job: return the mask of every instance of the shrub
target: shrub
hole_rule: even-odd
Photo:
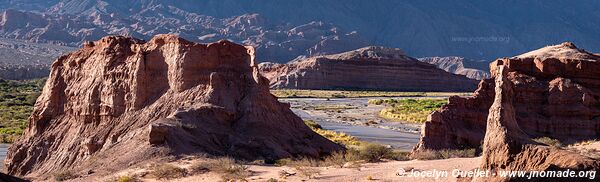
[[[540,143],[550,146],[561,147],[562,145],[562,144],[559,140],[550,138],[548,137],[539,137],[541,138],[532,139],[535,141],[539,143]]]
[[[221,174],[221,177],[225,180],[244,180],[251,175],[251,172],[247,170],[249,166],[242,165],[237,163],[234,159],[226,157],[222,157],[224,158],[210,159],[193,164],[191,167],[192,172],[197,173],[203,173],[211,171]]]
[[[137,180],[133,177],[127,176],[120,176],[117,181],[120,182],[134,182]]]
[[[72,179],[79,177],[77,176],[70,171],[62,171],[64,172],[55,173],[54,175],[54,179],[57,181],[64,181]]]
[[[153,170],[151,172],[152,175],[158,179],[173,179],[180,178],[186,176],[187,172],[185,169],[169,164],[164,164],[156,166],[155,166]]]
[[[301,176],[307,177],[309,179],[313,179],[316,175],[320,174],[320,170],[312,167],[299,166],[295,166],[297,167],[294,167],[298,172]]]
[[[392,149],[382,145],[371,143],[367,143],[369,144],[365,144],[359,148],[359,154],[361,158],[362,159],[368,162],[378,162],[386,156],[391,156],[393,151],[392,150]]]

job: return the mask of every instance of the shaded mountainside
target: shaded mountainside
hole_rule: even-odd
[[[159,35],[147,42],[119,36],[109,36],[95,42],[86,43],[82,49],[60,57],[52,64],[50,76],[29,120],[30,123],[23,136],[10,146],[5,163],[8,173],[43,179],[51,174],[68,170],[80,174],[91,170],[97,174],[107,174],[146,161],[165,157],[205,153],[249,160],[262,159],[270,162],[280,158],[308,156],[315,157],[341,150],[340,146],[315,133],[304,124],[302,120],[291,111],[288,104],[281,103],[269,92],[267,80],[259,74],[254,58],[254,49],[226,41],[204,44],[190,42],[173,35]]]
[[[20,15],[14,17],[17,23],[22,22],[38,29],[34,31],[21,30],[19,37],[30,40],[39,41],[46,39],[50,41],[79,42],[83,39],[94,40],[106,34],[126,34],[146,39],[157,33],[177,33],[188,40],[202,41],[198,38],[213,34],[222,35],[239,43],[246,39],[266,47],[272,41],[269,47],[273,47],[296,51],[304,51],[318,44],[313,42],[303,47],[290,46],[284,41],[275,40],[257,41],[236,34],[256,35],[250,27],[243,32],[230,27],[231,32],[210,27],[220,27],[219,19],[231,19],[246,14],[259,14],[274,25],[290,24],[294,27],[316,21],[331,23],[340,28],[349,32],[338,32],[339,39],[345,45],[355,42],[352,38],[344,38],[345,33],[357,31],[368,44],[400,48],[410,55],[419,57],[459,55],[466,58],[489,60],[508,55],[513,55],[550,44],[572,41],[595,52],[600,52],[600,23],[594,20],[600,19],[600,15],[595,8],[600,6],[600,1],[584,0],[577,3],[567,0],[561,0],[549,2],[542,0],[520,1],[471,1],[467,0],[449,1],[428,0],[415,1],[380,0],[375,2],[360,0],[313,0],[295,1],[289,0],[277,1],[263,0],[249,1],[227,0],[140,0],[132,1],[109,0],[11,0],[0,4],[0,9],[11,9],[42,12],[48,15],[42,18],[31,15]],[[251,22],[256,26],[275,32],[280,30]],[[282,63],[291,59],[279,60],[275,57],[263,59]],[[3,32],[4,37],[18,37],[14,33]],[[44,23],[53,18],[53,23]],[[286,57],[295,58],[298,54]],[[353,50],[357,47],[341,51]]]
[[[448,72],[460,75],[464,75],[469,78],[479,80],[490,78],[489,71],[489,62],[485,61],[466,60],[465,58],[461,57],[457,57],[451,56],[453,57],[432,57],[418,58],[418,60],[424,62],[436,65],[440,68]]]
[[[331,89],[364,90],[407,91],[471,91],[475,89],[477,81],[460,75],[452,74],[438,68],[434,65],[418,61],[417,59],[408,56],[398,49],[372,46],[338,54],[318,56],[307,58],[297,59],[287,64],[265,63],[259,64],[259,68],[262,74],[270,80],[271,88],[302,89]]]
[[[491,74],[495,76],[499,65],[503,65],[507,72],[505,78],[514,88],[513,103],[516,121],[520,129],[531,138],[548,137],[559,140],[564,143],[600,138],[600,94],[600,56],[590,53],[578,48],[573,43],[563,43],[563,44],[545,47],[534,51],[510,58],[501,58],[491,64]],[[475,148],[480,146],[486,130],[486,119],[488,115],[488,110],[494,101],[495,88],[493,79],[486,79],[481,82],[473,97],[467,98],[454,96],[449,98],[449,103],[430,115],[422,130],[421,140],[414,150],[440,149]]]
[[[45,77],[49,76],[49,68],[51,63],[59,56],[69,51],[75,50],[71,47],[55,45],[51,44],[35,43],[26,42],[21,40],[7,39],[0,38],[0,78],[17,80],[15,79],[29,79]]]
[[[258,14],[246,14],[223,18],[219,18],[187,12],[172,6],[153,5],[133,14],[106,13],[96,9],[76,15],[71,14],[41,13],[24,12],[13,10],[6,10],[0,17],[0,36],[21,39],[36,42],[46,42],[78,46],[88,40],[95,40],[108,35],[125,35],[147,40],[154,35],[164,33],[173,33],[187,39],[202,42],[211,42],[226,39],[242,44],[254,46],[257,51],[257,59],[264,61],[286,62],[301,55],[308,56],[335,53],[367,46],[368,42],[355,32],[345,31],[331,24],[318,21],[311,21],[295,24],[272,21]]]

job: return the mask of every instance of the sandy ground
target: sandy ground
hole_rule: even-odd
[[[479,165],[480,157],[476,158],[458,158],[439,160],[422,161],[418,160],[406,161],[393,161],[363,164],[357,168],[321,167],[312,168],[318,170],[319,174],[312,179],[303,176],[294,168],[282,166],[249,165],[248,170],[252,171],[252,175],[246,180],[259,182],[268,180],[272,178],[281,181],[325,181],[346,181],[350,182],[355,181],[403,181],[418,182],[422,181],[427,182],[432,181],[457,181],[458,178],[452,176],[452,171],[458,170],[467,171],[474,169]],[[221,180],[220,175],[212,172],[202,174],[187,176],[179,179],[161,180],[154,179],[150,174],[139,178],[137,180],[150,182],[159,181],[190,182],[201,181],[211,182]],[[115,173],[112,175],[99,178],[88,178],[78,179],[74,181],[115,181],[120,176],[126,175],[129,176],[141,175],[148,172],[148,169],[138,168],[134,168]],[[430,171],[434,172],[447,171],[449,175],[445,177],[435,178],[437,177],[411,177],[406,171],[403,176],[398,175],[402,170],[407,171],[419,171],[420,173]],[[181,161],[169,163],[184,168],[189,167],[194,161],[190,160],[188,161]],[[286,178],[280,178],[280,172],[282,170],[292,174]],[[370,175],[371,180],[368,179]]]

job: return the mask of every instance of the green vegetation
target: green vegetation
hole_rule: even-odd
[[[284,89],[279,90],[271,90],[271,93],[277,97],[282,98],[347,98],[370,97],[421,97],[444,96],[452,96],[456,95],[465,96],[469,96],[471,93],[464,93],[442,92],[403,92],[381,91],[350,91],[328,90],[304,90]]]
[[[5,143],[11,143],[22,134],[28,123],[28,118],[33,110],[33,106],[38,96],[40,95],[45,79],[40,79],[20,81],[6,80],[0,79],[0,142]]]
[[[432,99],[426,98],[428,99],[382,99],[370,100],[369,104],[381,105],[383,104],[389,107],[380,111],[379,115],[380,117],[392,120],[413,123],[422,123],[426,121],[429,114],[433,111],[438,109],[442,106],[448,102],[447,99]]]

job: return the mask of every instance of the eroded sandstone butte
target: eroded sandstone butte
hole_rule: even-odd
[[[600,161],[574,152],[535,142],[532,138],[520,128],[516,118],[516,111],[513,103],[515,94],[513,83],[508,79],[509,73],[503,63],[499,63],[496,68],[495,73],[495,95],[493,103],[489,110],[489,114],[487,120],[486,133],[484,139],[482,161],[480,168],[486,170],[496,173],[503,171],[560,171],[571,170],[575,173],[583,172],[600,169]],[[473,181],[563,181],[566,179],[577,181],[582,180],[586,181],[590,178],[583,178],[579,179],[574,177],[564,178],[558,178],[550,176],[540,176],[531,178],[527,177],[524,178],[504,177],[500,175],[493,176],[477,178]]]
[[[499,59],[490,64],[491,76],[496,75],[498,65],[504,65],[507,72],[506,78],[514,87],[513,103],[516,121],[520,129],[531,138],[536,138],[545,136],[561,140],[564,144],[581,140],[600,138],[600,56],[578,49],[573,43],[563,43],[563,44],[545,47],[534,51],[510,58]],[[472,97],[449,97],[449,103],[430,115],[422,130],[420,142],[415,146],[415,151],[427,149],[443,149],[478,148],[482,143],[486,129],[486,119],[488,115],[488,110],[493,103],[495,94],[494,77],[482,81]]]
[[[338,54],[311,57],[295,60],[287,64],[263,63],[259,65],[262,74],[270,80],[271,88],[300,89],[347,89],[370,90],[409,91],[471,91],[475,89],[477,84],[476,80],[466,78],[465,76],[452,74],[438,68],[434,65],[418,61],[417,59],[408,56],[398,49],[372,46]]]
[[[340,146],[313,132],[289,108],[288,104],[281,103],[269,93],[268,81],[258,73],[258,69],[254,61],[254,49],[225,41],[208,44],[199,44],[187,41],[172,35],[158,35],[148,42],[119,36],[109,36],[95,42],[86,43],[82,49],[61,57],[53,63],[49,78],[30,118],[30,123],[23,136],[10,147],[5,163],[8,174],[36,176],[67,170],[78,172],[92,170],[96,172],[118,170],[137,163],[166,156],[203,153],[232,156],[243,159],[259,159],[272,160],[285,157],[304,156],[318,156],[340,150]]]

